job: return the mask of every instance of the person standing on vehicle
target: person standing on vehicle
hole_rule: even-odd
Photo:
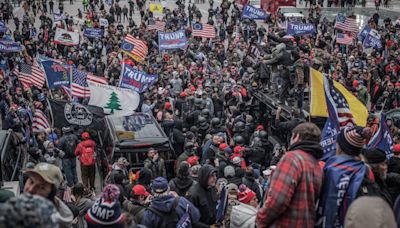
[[[79,142],[78,137],[72,133],[72,129],[69,127],[62,127],[63,135],[60,139],[58,147],[63,151],[65,152],[65,154],[62,160],[63,168],[63,170],[66,176],[68,186],[71,187],[78,182],[77,174],[76,169],[76,161],[75,150]]]
[[[216,191],[217,171],[212,165],[206,164],[200,168],[198,175],[198,182],[190,188],[187,195],[187,199],[188,199],[199,209],[201,216],[199,223],[200,227],[208,227],[212,225],[215,225],[216,221],[216,214],[217,196]]]
[[[180,227],[178,222],[182,224],[188,220],[181,221],[182,216],[186,216],[192,225],[198,223],[200,216],[199,210],[189,201],[185,198],[176,195],[171,193],[169,188],[167,179],[163,177],[158,177],[152,181],[152,191],[154,198],[148,208],[144,213],[141,223],[147,227]]]
[[[96,143],[91,138],[90,140],[90,136],[88,132],[83,132],[81,136],[81,137],[83,141],[78,144],[75,150],[75,156],[78,156],[80,161],[82,181],[85,187],[85,188],[94,190],[95,172],[96,172],[95,168],[95,164],[96,160],[95,159],[96,155],[95,151]]]
[[[160,158],[158,152],[158,151],[153,148],[149,148],[147,155],[148,156],[144,161],[144,167],[145,167],[152,171],[152,179],[156,178],[157,177],[166,177],[166,172],[165,163],[164,159]]]

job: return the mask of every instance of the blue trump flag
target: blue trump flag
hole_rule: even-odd
[[[122,69],[120,83],[120,87],[123,88],[131,89],[138,93],[142,93],[149,87],[154,83],[155,83],[158,78],[158,75],[150,75],[145,73],[145,72],[135,69],[128,65],[124,64]]]
[[[381,37],[377,31],[373,29],[372,28],[365,38],[363,42],[363,46],[366,48],[374,48],[380,50],[383,48],[381,41]]]
[[[270,13],[269,15],[265,10],[251,6],[252,5],[246,5],[243,10],[242,14],[242,18],[252,19],[257,20],[265,20],[269,17]]]
[[[324,154],[321,160],[325,161],[336,154],[336,140],[339,133],[341,129],[350,126],[354,126],[354,119],[350,111],[349,106],[346,100],[341,92],[336,89],[333,84],[333,79],[328,79],[325,75],[324,80],[324,87],[325,95],[328,111],[328,118],[324,127],[321,138],[320,144],[323,148]]]
[[[393,155],[392,147],[393,145],[393,139],[390,131],[386,123],[386,119],[384,115],[385,114],[381,114],[380,124],[378,130],[375,134],[370,140],[367,146],[368,149],[375,148],[381,149],[381,150],[385,151],[387,159],[391,158]]]
[[[216,218],[217,222],[221,222],[224,220],[227,209],[228,203],[228,198],[227,187],[225,186],[223,186],[221,190],[219,202],[218,202]]]
[[[316,29],[314,24],[308,23],[292,22],[288,22],[287,25],[287,33],[288,35],[297,36],[309,34],[312,34],[316,32]]]
[[[159,48],[160,50],[175,49],[184,49],[187,47],[188,43],[186,35],[184,30],[178,30],[180,31],[172,32],[159,32],[158,34]]]
[[[44,71],[46,75],[48,86],[51,89],[59,88],[63,86],[68,86],[69,88],[70,82],[70,77],[71,73],[70,66],[64,65],[60,62],[55,60],[43,60],[45,61],[41,61],[42,66]]]
[[[8,53],[13,52],[21,52],[23,50],[22,45],[18,42],[9,41],[5,40],[0,40],[0,52],[4,52]]]
[[[362,42],[364,41],[364,40],[371,30],[371,29],[367,23],[363,28],[361,32],[357,35],[357,39]]]
[[[4,22],[0,21],[0,32],[3,33],[7,32],[8,28]]]
[[[104,35],[104,30],[100,28],[85,28],[83,36],[90,38],[102,38]]]

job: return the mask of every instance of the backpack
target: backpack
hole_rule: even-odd
[[[74,154],[77,143],[77,139],[76,141],[72,134],[71,135],[67,135],[65,139],[64,148],[62,148],[64,152],[65,152],[67,156],[65,157],[72,157],[76,156]]]
[[[95,152],[92,147],[84,147],[81,153],[81,157],[80,160],[82,164],[82,165],[86,166],[90,166],[95,164],[95,155],[94,157]]]
[[[180,219],[179,218],[177,213],[176,212],[176,208],[178,205],[180,198],[179,196],[175,198],[173,204],[171,211],[167,213],[162,212],[150,206],[148,209],[149,210],[155,214],[160,218],[158,223],[156,227],[161,228],[175,228]]]

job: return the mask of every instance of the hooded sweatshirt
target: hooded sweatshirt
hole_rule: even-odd
[[[201,167],[199,171],[198,178],[199,182],[197,183],[189,190],[187,198],[199,209],[201,216],[199,224],[196,224],[196,227],[208,227],[208,226],[216,223],[216,212],[217,198],[216,191],[215,187],[208,186],[208,180],[209,176],[216,172],[213,166],[207,164]]]
[[[250,205],[242,203],[238,204],[240,205],[234,206],[233,206],[231,214],[230,224],[230,228],[251,228],[255,227],[255,221],[257,212],[257,208],[254,207]]]

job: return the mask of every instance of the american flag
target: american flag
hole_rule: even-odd
[[[355,19],[349,18],[342,14],[338,14],[336,18],[336,22],[334,28],[355,33],[358,33],[359,29],[357,22]]]
[[[145,42],[141,40],[136,38],[129,34],[124,39],[121,46],[121,49],[126,52],[137,61],[144,61],[148,53],[148,48]]]
[[[345,45],[349,45],[353,44],[354,37],[353,36],[341,33],[338,33],[336,39],[336,43]]]
[[[324,88],[326,100],[328,111],[328,118],[322,132],[321,143],[320,143],[324,150],[324,155],[322,159],[325,161],[334,155],[336,151],[336,139],[339,133],[342,128],[355,126],[355,121],[349,107],[348,103],[343,94],[334,87],[333,80],[326,77],[324,77]]]
[[[73,97],[84,98],[89,98],[90,96],[90,90],[88,86],[87,81],[93,82],[101,84],[107,84],[107,80],[106,79],[102,77],[98,77],[86,72],[75,69],[73,69],[72,77],[71,90],[71,94]]]
[[[216,33],[213,25],[199,23],[195,23],[194,25],[193,23],[193,28],[192,35],[195,37],[211,38],[215,38],[216,37]]]
[[[164,31],[165,29],[165,27],[166,23],[162,21],[156,21],[150,20],[148,26],[148,30]]]
[[[41,89],[42,88],[45,81],[45,77],[44,73],[38,66],[34,65],[30,65],[23,63],[21,63],[18,71],[18,67],[14,69],[14,72],[17,76],[20,82],[24,85],[33,85]]]
[[[48,128],[50,128],[50,125],[48,120],[46,116],[42,110],[38,109],[36,109],[34,115],[32,123],[32,128],[33,132],[39,132]]]

